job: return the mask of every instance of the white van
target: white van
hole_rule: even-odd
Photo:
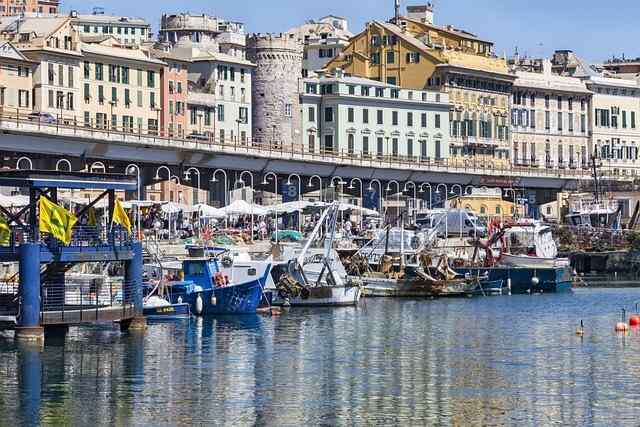
[[[455,209],[440,209],[418,212],[416,216],[416,222],[417,226],[423,229],[437,229],[438,236],[463,236],[482,237],[486,236],[487,228],[483,221],[472,212],[465,209]]]

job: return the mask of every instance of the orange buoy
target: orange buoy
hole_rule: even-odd
[[[629,319],[629,325],[633,327],[637,327],[640,326],[640,315],[631,315]]]
[[[624,322],[618,322],[615,328],[616,332],[626,332],[629,330],[629,326]]]

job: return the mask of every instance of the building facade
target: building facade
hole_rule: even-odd
[[[366,159],[393,159],[423,162],[440,162],[448,156],[449,134],[448,96],[444,93],[406,89],[372,80],[354,77],[344,77],[339,72],[336,76],[302,79],[301,85],[302,133],[304,137],[305,152],[337,154]]]
[[[506,62],[493,54],[493,44],[465,31],[448,26],[442,27],[433,24],[433,6],[428,5],[421,7],[411,7],[406,16],[397,16],[389,22],[371,21],[362,32],[352,38],[348,47],[335,59],[327,65],[327,69],[341,68],[350,75],[363,77],[417,90],[426,89],[448,93],[451,105],[450,118],[450,154],[452,162],[482,161],[489,165],[501,164],[506,167],[510,164],[509,102],[514,76],[510,74]]]
[[[227,20],[222,18],[203,14],[195,15],[186,13],[166,14],[162,15],[159,42],[168,48],[180,47],[184,48],[195,47],[209,50],[242,59],[245,58],[246,37],[244,24]]]
[[[171,137],[176,137],[181,138],[186,136],[187,122],[188,80],[188,74],[191,61],[169,52],[153,50],[151,56],[166,63],[161,69],[160,76],[161,87],[160,94],[160,122],[161,134]]]
[[[0,16],[13,16],[23,14],[37,14],[42,15],[57,14],[59,11],[59,0],[0,0]]]
[[[593,94],[591,112],[593,130],[592,139],[592,152],[604,169],[605,174],[620,178],[640,177],[640,152],[640,85],[638,80],[596,76],[591,76],[584,79],[586,86]]]
[[[72,25],[70,18],[50,17],[29,17],[19,18],[2,28],[3,37],[12,41],[25,57],[36,63],[33,75],[32,106],[34,111],[46,112],[56,116],[66,124],[72,124],[78,121],[79,77],[79,66],[82,56],[79,37]]]
[[[513,144],[512,159],[514,165],[535,168],[558,169],[588,169],[590,160],[590,130],[591,93],[583,81],[577,78],[552,74],[551,61],[545,60],[540,73],[517,70],[517,64],[515,73],[517,77],[514,85],[511,103],[511,124]]]
[[[31,112],[32,104],[33,73],[36,67],[36,63],[28,60],[14,45],[9,42],[0,42],[0,108],[24,113]]]
[[[104,129],[111,129],[125,132],[158,134],[159,130],[161,91],[161,73],[166,63],[148,56],[146,52],[138,49],[127,49],[116,46],[114,38],[101,43],[83,43],[82,48],[82,70],[81,79],[83,100],[82,105],[82,123],[86,126]]]
[[[316,20],[311,20],[298,27],[290,29],[287,33],[292,34],[303,43],[302,77],[315,76],[317,71],[322,69],[348,45],[350,39],[353,35],[348,29],[348,21],[344,18],[330,15]]]
[[[92,14],[84,15],[72,12],[72,17],[74,26],[83,38],[110,36],[114,38],[122,45],[141,45],[151,41],[151,26],[144,19],[119,16],[114,16],[96,12]]]

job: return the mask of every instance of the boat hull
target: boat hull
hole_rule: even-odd
[[[353,306],[357,305],[362,295],[361,288],[357,286],[349,287],[339,287],[322,286],[318,287],[313,287],[309,288],[309,297],[305,299],[300,297],[292,298],[288,300],[290,306]],[[271,290],[272,300],[272,305],[280,306],[285,304],[285,300],[279,296],[277,290]]]
[[[508,290],[510,283],[510,293],[515,294],[550,293],[572,292],[573,286],[573,276],[570,267],[535,268],[519,267],[501,267],[483,268],[485,267],[461,268],[455,269],[458,273],[476,276],[488,275],[488,281],[496,281],[500,280],[504,281],[505,286]]]
[[[497,280],[495,281],[488,281],[480,282],[476,288],[473,292],[473,295],[482,296],[498,296],[503,295],[503,288],[504,280]]]
[[[500,261],[500,265],[505,267],[526,268],[536,269],[541,268],[560,268],[569,266],[569,260],[565,258],[558,258],[552,259],[521,255],[503,254]]]
[[[189,318],[191,315],[189,303],[176,303],[171,305],[155,307],[145,307],[143,310],[143,314],[147,319],[154,320],[159,320],[182,319]]]
[[[364,287],[363,293],[365,297],[405,297],[409,298],[458,297],[466,296],[472,293],[474,286],[462,281],[439,282],[433,283],[422,280],[397,280],[395,279],[363,277]]]

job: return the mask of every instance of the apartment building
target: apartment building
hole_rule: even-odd
[[[79,14],[73,11],[71,14],[74,26],[83,38],[110,36],[116,39],[120,44],[128,46],[141,45],[151,42],[152,35],[151,31],[151,27],[144,19],[107,15],[97,9],[93,14]]]
[[[29,60],[10,42],[0,42],[0,109],[10,109],[13,111],[31,111],[32,101],[33,73],[37,64]]]
[[[148,52],[138,49],[121,48],[116,44],[116,40],[112,38],[101,43],[82,43],[82,72],[80,81],[82,86],[82,122],[86,126],[130,132],[158,134],[161,110],[161,72],[166,64],[160,60],[149,56]]]
[[[36,63],[33,74],[33,84],[31,102],[34,111],[47,112],[63,118],[65,123],[72,123],[77,119],[78,109],[77,101],[79,97],[79,66],[82,55],[80,48],[79,37],[73,26],[70,18],[52,17],[13,17],[0,21],[0,34],[4,39],[12,42],[28,60]]]
[[[162,134],[171,137],[184,137],[187,126],[187,121],[188,81],[188,71],[191,60],[182,58],[174,53],[156,50],[152,50],[151,55],[165,63],[161,70],[160,78],[161,82],[160,103],[161,112],[160,117],[160,125]]]
[[[189,68],[189,89],[187,105],[187,135],[203,135],[222,143],[246,142],[252,139],[251,106],[251,92],[253,64],[247,60],[201,48],[175,48],[173,53],[191,61]]]
[[[15,16],[23,14],[28,14],[49,15],[58,13],[59,9],[59,0],[0,0],[0,16]]]
[[[514,84],[511,105],[511,124],[513,144],[512,159],[514,165],[551,169],[588,169],[590,160],[590,117],[592,93],[581,79],[553,74],[550,60],[543,60],[541,72],[519,71],[518,64],[514,64],[517,79]]]
[[[431,91],[407,89],[374,80],[344,76],[339,70],[335,75],[301,80],[302,133],[306,152],[312,153],[332,153],[367,159],[374,158],[381,159],[385,158],[402,159],[410,161],[441,161],[449,156],[449,107],[447,94]]]

